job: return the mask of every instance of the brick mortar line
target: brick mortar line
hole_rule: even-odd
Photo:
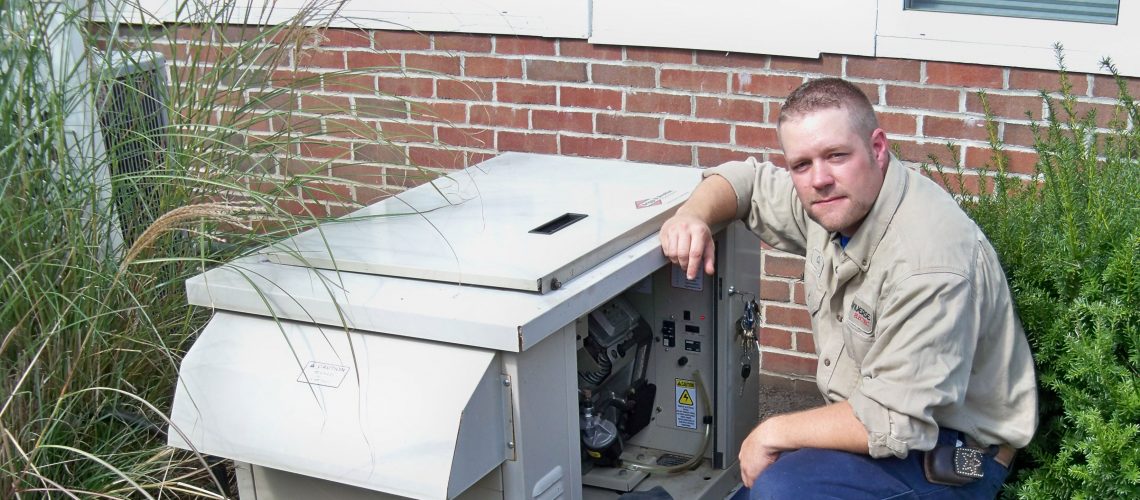
[[[493,147],[481,148],[474,146],[463,146],[431,142],[413,142],[394,140],[383,142],[372,141],[365,139],[353,139],[325,134],[307,136],[307,138],[323,140],[330,139],[334,142],[345,144],[374,144],[398,146],[412,146],[429,149],[437,149],[441,151],[457,151],[487,153],[493,154],[499,152]],[[369,162],[342,158],[329,158],[296,154],[290,158],[308,160],[352,162],[362,164],[373,164]],[[276,134],[269,132],[258,132],[250,134],[259,137],[269,137]],[[438,168],[436,167],[423,167],[427,168]]]
[[[449,57],[490,57],[502,59],[525,61],[529,60],[611,65],[624,67],[681,70],[689,70],[714,73],[723,73],[729,76],[740,73],[769,74],[776,76],[796,76],[827,75],[831,74],[811,71],[729,66],[703,65],[694,61],[686,63],[648,61],[629,59],[623,55],[622,59],[604,59],[556,54],[506,54],[478,51],[462,51],[435,49],[372,49],[364,47],[346,47],[327,47],[327,51],[365,52],[414,54],[421,55],[445,55]]]
[[[391,122],[412,125],[432,125],[436,126],[449,125],[458,128],[474,128],[493,131],[526,132],[542,135],[556,135],[561,134],[576,137],[603,138],[615,138],[645,142],[653,142],[668,145],[729,148],[753,151],[763,153],[777,152],[778,148],[763,148],[719,142],[680,141],[667,139],[663,137],[637,137],[626,135],[607,134],[596,132],[581,132],[552,129],[519,128],[491,125],[474,124],[467,122],[455,124],[435,121],[403,119],[399,120],[386,120],[382,118],[376,118],[368,120]],[[268,134],[263,131],[258,134]],[[433,143],[418,143],[429,145]]]
[[[704,146],[709,143],[695,143],[691,142],[673,143],[664,139],[654,138],[647,138],[624,135],[619,135],[603,134],[595,132],[591,133],[566,130],[538,129],[530,129],[535,131],[549,132],[554,134],[578,138],[596,138],[626,140],[630,140],[646,142],[656,142],[669,143],[675,145],[685,145]],[[735,149],[746,150],[758,152],[769,152],[768,148],[759,148],[748,146],[736,146]],[[514,131],[522,129],[493,129],[504,131]],[[733,146],[733,144],[723,143],[714,143],[723,146]]]
[[[886,112],[918,117],[927,117],[946,118],[951,119],[956,118],[960,119],[965,118],[976,119],[984,117],[983,113],[967,111],[960,111],[926,110],[922,108],[903,108],[887,105],[877,105],[873,107],[880,113]],[[1003,123],[1030,124],[1031,120],[1019,118],[1005,118],[995,117],[996,121]]]
[[[891,140],[919,139],[923,143],[931,143],[940,145],[944,145],[946,142],[952,142],[953,145],[973,147],[984,147],[988,149],[989,145],[988,141],[959,138],[947,138],[929,137],[917,135],[904,135],[888,133],[887,138]],[[1022,152],[1029,151],[1033,151],[1032,146],[1020,146],[1007,144],[1005,149]],[[951,141],[947,141],[943,139],[952,139]]]
[[[988,94],[1006,97],[1040,97],[1040,90],[979,87],[951,86],[946,85],[921,83],[911,81],[878,79],[862,77],[847,79],[853,83],[871,84],[880,86],[891,85],[914,89],[947,90],[960,92],[969,95],[984,91]],[[1116,102],[1115,98],[1094,96],[1087,94],[1074,94],[1079,102],[1089,102],[1101,104]],[[1057,92],[1047,92],[1048,97],[1060,98],[1061,94]]]
[[[761,299],[757,300],[758,305],[767,306],[778,306],[788,308],[806,310],[806,305],[794,302],[794,298],[789,301],[781,301],[769,299]],[[799,328],[790,326],[787,328]]]
[[[996,178],[997,172],[992,170],[974,169],[965,169],[963,174],[968,177],[979,177],[984,176],[991,179]],[[1011,172],[1007,172],[1006,176],[1012,179],[1027,180],[1031,181],[1035,180],[1035,176],[1031,174],[1024,174]],[[918,168],[916,163],[912,162],[903,162],[904,164],[908,163],[916,165],[916,169]],[[958,172],[947,172],[947,174],[953,175]]]
[[[788,380],[809,382],[815,385],[815,378],[797,374],[776,372],[761,368],[757,371],[761,374],[783,379]]]
[[[650,92],[687,97],[723,97],[768,103],[772,102],[781,103],[784,98],[737,92],[730,89],[725,93],[694,91],[657,86],[650,87],[604,84],[606,83],[551,80],[534,80],[524,77],[492,77],[456,75],[413,68],[404,71],[371,71],[366,73],[352,74],[345,76],[424,78],[431,78],[435,80],[468,81],[490,83],[496,82],[604,90],[628,90]],[[881,86],[890,85],[919,90],[946,90],[975,95],[979,90],[985,90],[987,94],[1004,97],[1040,97],[1040,91],[1024,89],[997,89],[919,84],[913,82],[876,79],[852,79],[852,83],[863,83]],[[287,70],[304,71],[322,75],[346,71],[346,69],[320,67],[307,67],[303,69],[279,66],[265,70]],[[1076,96],[1078,102],[1093,104],[1115,105],[1119,100],[1111,97]],[[934,112],[949,113],[978,113],[970,111],[961,111],[953,112],[937,110],[930,110]],[[1059,97],[1060,94],[1050,93],[1049,97]],[[878,107],[894,107],[881,103]],[[395,68],[395,66],[382,66],[379,68]],[[208,63],[201,63],[206,67],[213,67]],[[923,109],[921,108],[901,108],[905,109]]]
[[[818,353],[806,353],[801,351],[789,350],[768,346],[762,344],[762,351],[782,354],[803,359],[814,359],[818,358]]]
[[[775,372],[761,368],[758,373],[775,378],[778,378],[790,381],[801,381],[815,385],[815,378],[797,374]],[[815,395],[815,392],[811,393]]]
[[[553,80],[534,80],[524,77],[491,77],[454,75],[411,68],[405,71],[371,71],[366,73],[350,74],[345,76],[421,78],[430,78],[434,80],[465,81],[488,83],[508,83],[529,85],[563,87],[587,90],[602,90],[646,92],[683,97],[694,97],[729,98],[764,102],[773,102],[782,103],[783,97],[734,92],[729,85],[727,92],[711,92],[662,87],[658,81],[657,86],[651,87],[606,84],[602,83]],[[278,67],[277,70],[287,70],[304,71],[321,75],[347,71],[345,69],[318,67],[307,67],[303,69]]]
[[[773,275],[767,276],[764,281],[774,281],[779,282],[786,283],[793,286],[798,283],[802,283],[803,279],[785,277],[783,276]]]
[[[296,96],[391,99],[407,102],[454,103],[495,105],[516,109],[528,109],[572,110],[585,109],[600,112],[635,116],[691,118],[703,123],[721,123],[754,125],[775,127],[774,123],[766,121],[746,121],[699,117],[695,111],[688,114],[681,114],[623,111],[586,107],[573,107],[554,104],[525,104],[487,100],[450,99],[437,97],[400,96],[391,94],[335,91],[313,89],[314,90],[296,94]],[[876,112],[899,114],[915,117],[934,117],[946,119],[979,119],[984,117],[984,113],[972,111],[948,111],[888,105],[876,105]],[[745,94],[693,94],[671,89],[647,89],[655,94],[682,97],[696,97],[719,98],[731,95],[730,99],[736,99],[770,105],[774,100],[770,98]],[[625,90],[633,87],[583,86],[564,85],[549,85],[584,90]],[[1023,118],[995,117],[995,122],[1029,126],[1034,120]],[[267,87],[258,89],[243,89],[243,92],[267,92],[284,87]],[[1088,104],[1110,105],[1117,101],[1106,100],[1106,102],[1084,102]],[[1097,132],[1111,132],[1110,128],[1098,127]],[[389,74],[372,74],[364,76],[381,77]],[[488,83],[504,80],[489,80]],[[1039,119],[1035,123],[1043,123]],[[432,78],[437,81],[442,79]]]
[[[461,100],[435,97],[406,97],[383,95],[371,95],[320,90],[320,93],[307,93],[302,95],[318,97],[334,97],[383,99],[388,98],[414,104],[444,104],[448,103],[461,104],[468,106],[481,105],[506,108],[518,111],[553,111],[576,112],[618,117],[638,117],[675,120],[706,124],[741,125],[760,128],[775,128],[775,124],[766,122],[717,119],[686,115],[670,114],[655,112],[638,112],[589,107],[575,107],[552,104],[523,104],[511,102]],[[392,121],[392,118],[376,117],[365,117],[337,114],[338,118],[342,116],[360,119]],[[316,113],[300,108],[296,111],[308,115]],[[270,108],[262,108],[266,110],[273,110]]]

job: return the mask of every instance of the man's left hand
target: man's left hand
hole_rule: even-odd
[[[743,442],[739,454],[742,482],[751,489],[758,476],[777,460],[782,452],[806,448],[834,449],[861,454],[868,454],[868,435],[864,426],[856,417],[849,403],[844,401],[795,413],[774,416],[764,421],[749,434]]]
[[[742,481],[746,487],[752,488],[754,482],[766,468],[776,461],[780,455],[780,450],[770,445],[765,436],[767,431],[766,426],[770,428],[771,419],[762,423],[749,434],[747,438],[743,441],[739,455]]]

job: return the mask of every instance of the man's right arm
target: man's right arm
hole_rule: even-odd
[[[685,269],[687,278],[694,279],[702,263],[707,274],[715,273],[715,248],[712,237],[711,226],[734,219],[737,209],[737,195],[731,184],[721,175],[710,175],[699,184],[691,196],[678,210],[675,215],[664,223],[659,234],[663,251],[667,259]]]

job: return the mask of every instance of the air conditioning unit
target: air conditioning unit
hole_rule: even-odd
[[[161,195],[165,182],[162,176],[153,174],[163,169],[168,146],[164,130],[169,124],[166,102],[168,84],[165,57],[158,52],[114,52],[106,56],[109,63],[101,78],[97,106],[102,136],[111,176],[114,209],[120,223],[125,247],[129,247],[148,226],[161,214]]]

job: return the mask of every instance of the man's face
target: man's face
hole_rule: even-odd
[[[883,129],[877,129],[868,137],[861,137],[852,125],[844,109],[825,109],[791,117],[780,126],[779,135],[793,183],[798,196],[810,217],[829,231],[837,231],[846,236],[851,236],[857,230],[877,199],[888,163],[887,142]]]

